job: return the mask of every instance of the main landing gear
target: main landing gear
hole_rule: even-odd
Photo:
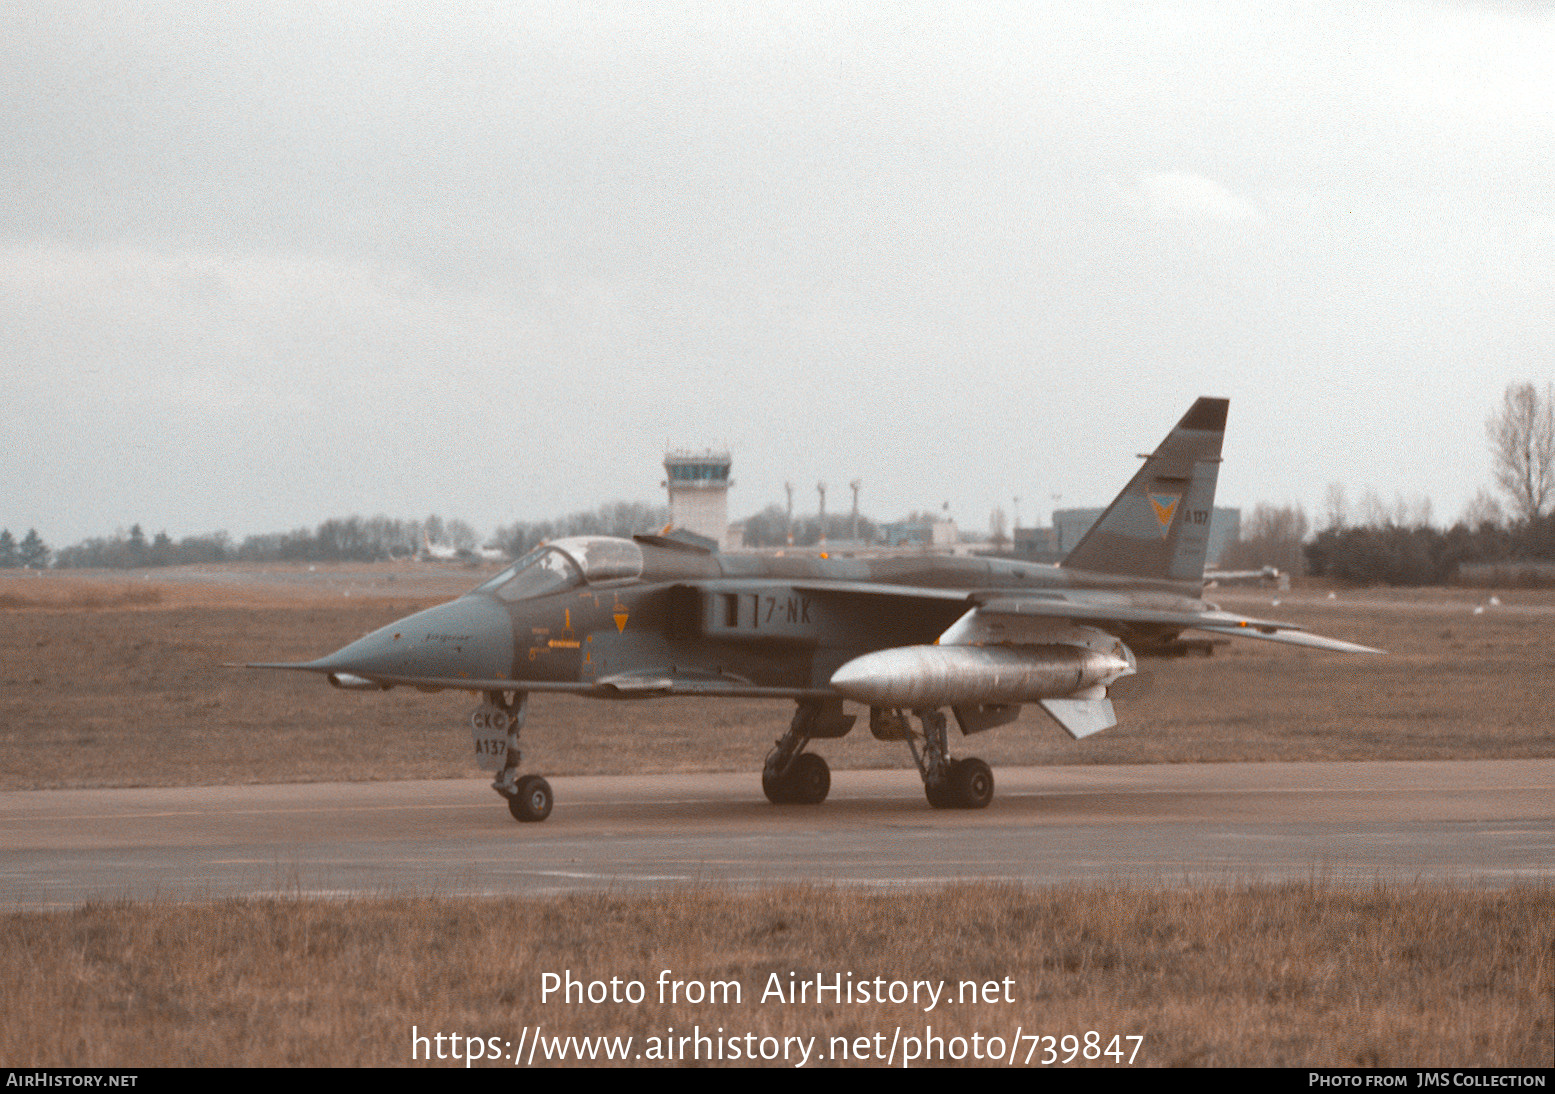
[[[819,754],[803,751],[811,738],[816,704],[801,702],[788,731],[775,744],[765,761],[762,774],[762,787],[765,795],[772,804],[818,804],[825,800],[830,788],[829,766]]]
[[[921,751],[907,714],[899,710],[871,708],[871,732],[880,740],[906,740],[923,780],[927,799],[934,808],[980,809],[989,806],[994,794],[993,774],[988,764],[977,758],[952,759],[949,754],[946,716],[940,710],[918,710],[913,712],[923,726]]]
[[[472,713],[471,722],[474,731],[478,763],[486,770],[501,770],[491,786],[506,799],[511,815],[520,822],[541,822],[550,815],[555,801],[548,781],[537,774],[517,775],[522,756],[519,746],[519,736],[524,724],[527,706],[527,693],[488,692],[485,703]]]
[[[800,700],[789,729],[766,758],[762,775],[763,792],[772,804],[818,804],[825,800],[830,788],[829,766],[820,755],[803,751],[810,740],[843,737],[851,728],[857,716],[843,714],[841,699]]]
[[[871,707],[870,730],[878,740],[907,742],[924,782],[926,798],[934,808],[980,809],[989,806],[994,794],[994,776],[988,764],[979,758],[952,759],[949,754],[946,715],[937,709],[911,711],[924,726],[921,735],[913,731],[907,711]],[[850,729],[856,717],[842,714],[839,700],[801,700],[790,727],[768,755],[762,773],[763,792],[773,804],[817,804],[825,800],[830,788],[830,771],[823,757],[804,750],[812,739],[841,737]]]

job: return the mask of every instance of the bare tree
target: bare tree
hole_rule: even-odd
[[[1276,506],[1260,502],[1242,523],[1239,540],[1228,546],[1221,556],[1218,564],[1221,569],[1251,569],[1272,565],[1285,572],[1301,572],[1304,566],[1302,548],[1310,529],[1308,518],[1300,505]]]
[[[1486,425],[1497,483],[1511,500],[1513,508],[1522,519],[1531,521],[1539,516],[1555,492],[1555,393],[1548,382],[1542,394],[1532,382],[1510,383],[1504,394],[1502,407],[1488,419]]]
[[[1431,526],[1433,511],[1433,506],[1428,496],[1420,495],[1411,500],[1406,500],[1401,492],[1395,494],[1395,502],[1388,521],[1391,526],[1402,529],[1412,529],[1427,528]]]
[[[1467,505],[1460,520],[1468,529],[1477,531],[1486,524],[1496,529],[1504,524],[1504,514],[1499,503],[1484,487],[1480,487],[1474,498]]]
[[[1334,481],[1328,485],[1325,497],[1325,529],[1343,529],[1349,524],[1349,510],[1345,488],[1341,483]]]
[[[472,551],[478,543],[478,537],[472,526],[462,520],[455,518],[446,522],[444,529],[444,534],[454,547],[461,551]]]
[[[1360,505],[1360,522],[1363,527],[1378,528],[1386,527],[1390,519],[1390,515],[1376,488],[1368,485],[1365,490]]]

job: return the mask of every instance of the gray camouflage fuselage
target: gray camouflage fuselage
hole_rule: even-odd
[[[573,691],[615,698],[670,694],[817,696],[837,694],[830,681],[840,667],[861,655],[894,648],[930,645],[978,602],[1047,593],[1082,618],[1108,619],[1122,607],[1196,615],[1213,609],[1201,599],[1173,591],[1173,585],[1001,559],[936,557],[874,559],[715,554],[665,541],[609,541],[593,537],[559,541],[551,547],[571,557],[605,545],[642,555],[639,576],[588,582],[580,568],[575,586],[506,602],[490,582],[462,598],[399,620],[306,667],[379,685],[396,683],[475,690]],[[1115,623],[1110,628],[1132,647],[1147,648],[1175,638],[1181,626]]]

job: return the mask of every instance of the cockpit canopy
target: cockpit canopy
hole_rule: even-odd
[[[536,548],[475,590],[509,602],[554,594],[580,584],[597,584],[635,579],[641,575],[644,564],[641,548],[630,540],[600,536],[580,536],[563,538]]]

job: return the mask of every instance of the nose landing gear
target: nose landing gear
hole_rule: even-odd
[[[527,709],[527,692],[488,692],[484,703],[471,714],[471,722],[478,764],[485,770],[499,772],[492,785],[494,790],[506,799],[510,813],[516,820],[523,822],[541,822],[550,815],[555,800],[548,781],[535,773],[518,777],[518,769],[522,759],[519,740]]]

